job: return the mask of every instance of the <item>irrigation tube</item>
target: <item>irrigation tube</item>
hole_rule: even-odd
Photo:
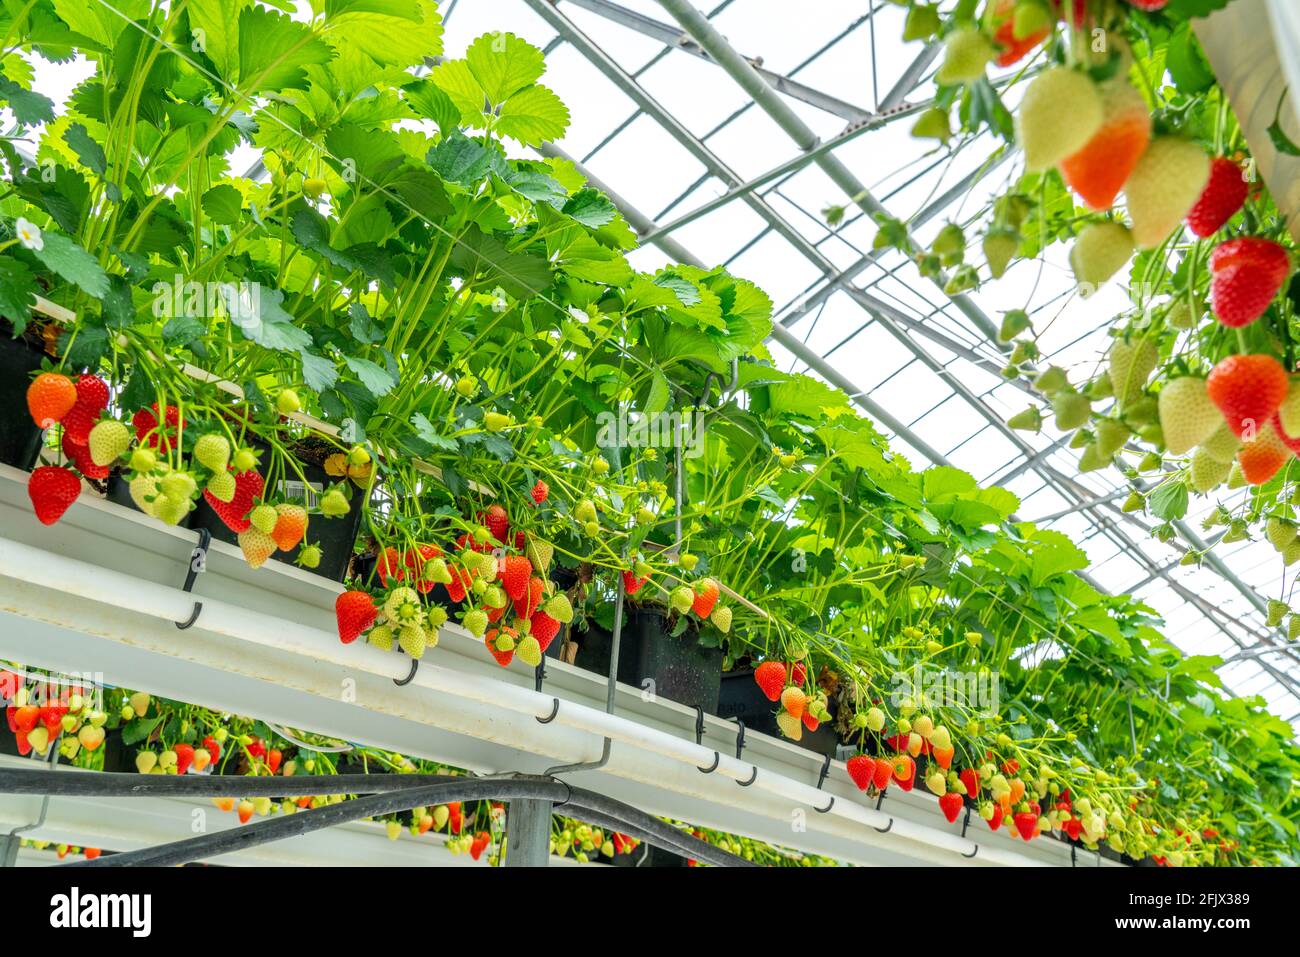
[[[814,810],[826,804],[825,792],[686,739],[642,726],[626,718],[492,678],[437,668],[423,668],[417,673],[414,684],[454,697],[539,718],[548,716],[559,701],[555,722],[580,731],[613,739],[699,769],[718,761],[714,772]],[[0,575],[166,621],[186,620],[193,608],[193,594],[0,537]],[[393,655],[368,646],[343,649],[331,633],[204,596],[198,629],[351,669],[391,678]],[[900,818],[841,798],[825,813],[958,855],[1007,866],[1039,865],[1043,863],[1009,850],[981,845],[972,840]]]
[[[86,867],[171,866],[247,849],[372,816],[404,811],[422,805],[481,800],[543,800],[616,830],[626,826],[657,846],[718,866],[754,866],[750,862],[697,839],[626,804],[553,779],[520,775],[476,778],[417,776],[437,783],[407,787],[218,832],[66,866]],[[75,795],[143,794],[121,781],[98,782],[99,775],[51,774],[14,770],[1,779],[11,783],[27,775],[59,788],[61,793]],[[320,793],[343,790],[327,776],[311,778],[280,778],[279,784],[294,781],[316,788]],[[159,788],[178,796],[196,792],[189,777],[171,779],[176,785]],[[237,790],[242,778],[226,779],[227,790]],[[397,776],[398,781],[409,781],[413,776]],[[52,777],[66,778],[60,782],[47,781]],[[131,777],[115,773],[114,779]]]

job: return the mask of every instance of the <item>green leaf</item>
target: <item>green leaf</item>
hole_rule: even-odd
[[[1183,518],[1187,513],[1189,498],[1187,486],[1181,482],[1167,482],[1154,490],[1148,498],[1148,505],[1153,515],[1168,522]]]
[[[426,57],[438,57],[442,52],[442,23],[435,4],[429,0],[402,0],[398,2],[370,0],[342,5],[346,9],[327,18],[326,34],[332,44],[349,47],[361,52],[381,66],[405,68],[421,65]]]
[[[247,7],[240,12],[239,23],[240,92],[246,94],[295,88],[308,88],[306,66],[328,63],[333,54],[330,46],[312,32],[311,28],[288,17],[260,7]]]
[[[442,449],[448,451],[458,451],[459,447],[455,440],[441,435],[424,414],[418,412],[413,414],[410,421],[418,438],[434,449]]]
[[[25,127],[54,121],[54,106],[52,101],[43,95],[26,89],[7,77],[0,75],[0,99],[7,101],[10,108],[19,124]]]
[[[202,207],[207,216],[219,225],[233,225],[239,221],[239,214],[242,207],[243,197],[239,190],[232,185],[223,183],[212,187],[203,194],[201,201]]]
[[[472,227],[453,248],[450,260],[455,267],[469,275],[477,275],[479,283],[488,288],[498,284],[511,296],[521,299],[536,296],[551,285],[551,275],[546,260],[539,256],[510,252],[496,239]]]
[[[150,0],[114,0],[113,4],[94,2],[87,3],[83,0],[52,0],[55,12],[74,32],[92,41],[105,51],[112,50],[119,35],[132,21],[143,20],[147,17],[151,4]]]
[[[82,164],[102,178],[107,170],[107,160],[102,146],[91,138],[86,128],[82,123],[71,124],[65,131],[64,139],[74,152]]]
[[[74,367],[80,366],[95,367],[108,352],[109,344],[107,329],[97,321],[83,321],[76,326],[61,333],[58,344],[59,352],[67,363]]]
[[[1166,58],[1166,65],[1173,80],[1180,92],[1192,96],[1209,89],[1214,83],[1215,77],[1189,24],[1183,23],[1176,28],[1168,43]]]
[[[185,346],[196,340],[200,339],[206,334],[206,325],[196,317],[183,315],[174,317],[166,322],[162,331],[164,343],[170,346]]]
[[[569,110],[558,96],[546,87],[538,85],[527,88],[514,95],[501,106],[494,129],[503,135],[511,137],[526,146],[535,146],[561,138],[568,126],[570,117]]]
[[[497,151],[458,132],[444,139],[429,153],[428,160],[430,167],[446,181],[469,185],[480,181],[491,171],[504,172],[504,165]]]
[[[351,371],[357,376],[361,383],[371,394],[377,398],[381,397],[389,392],[396,386],[397,382],[394,376],[384,368],[369,360],[357,357],[345,357],[344,362]]]
[[[652,378],[649,393],[645,403],[644,412],[648,415],[655,415],[663,411],[668,405],[670,398],[669,382],[657,366],[652,371]]]
[[[299,354],[302,364],[304,382],[313,390],[320,393],[332,388],[338,382],[339,376],[338,370],[334,362],[329,359],[302,349]]]
[[[248,4],[248,0],[189,0],[185,9],[189,15],[194,44],[198,45],[213,63],[219,76],[226,81],[236,81],[240,63],[239,54],[240,14]]]
[[[364,344],[370,344],[381,340],[384,336],[383,330],[372,320],[364,305],[360,303],[353,303],[349,308],[349,330],[353,338]]]
[[[461,115],[460,111],[448,93],[426,77],[403,88],[405,101],[419,115],[433,120],[438,126],[440,132],[444,137],[457,130],[461,123]]]
[[[591,228],[597,228],[611,222],[617,214],[617,210],[613,203],[599,191],[589,188],[584,188],[567,200],[562,210],[565,214]]]
[[[135,745],[148,739],[164,719],[164,714],[158,714],[151,718],[138,718],[123,725],[120,730],[122,743],[126,745]]]
[[[47,266],[65,280],[74,284],[94,298],[102,298],[108,291],[108,277],[96,259],[65,235],[46,230],[43,235],[43,247],[33,252]]]
[[[234,325],[239,328],[244,337],[266,348],[277,351],[300,352],[308,350],[312,343],[310,334],[294,325],[292,318],[282,307],[283,291],[259,286],[258,294],[250,298],[241,297],[236,290],[222,290],[224,303]]]
[[[467,66],[489,101],[495,105],[501,104],[520,91],[536,82],[546,69],[542,51],[511,33],[492,32],[478,37],[466,51],[465,60]]]
[[[16,334],[21,334],[25,329],[39,289],[33,275],[26,265],[13,257],[0,255],[0,316],[10,321]]]

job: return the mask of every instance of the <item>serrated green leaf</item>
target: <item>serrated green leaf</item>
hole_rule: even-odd
[[[94,298],[102,298],[108,291],[108,277],[95,258],[65,235],[46,230],[43,235],[43,244],[41,250],[34,250],[35,255],[47,266],[62,278],[76,285]]]
[[[243,200],[240,190],[229,184],[219,184],[204,192],[201,201],[202,207],[206,215],[215,222],[221,225],[232,225],[238,222]]]
[[[387,370],[371,361],[360,357],[344,357],[344,363],[357,377],[362,385],[376,398],[382,397],[392,390],[397,384],[395,377]]]
[[[544,86],[536,85],[516,93],[501,106],[494,129],[501,134],[512,138],[527,146],[535,146],[562,138],[568,126],[570,117],[569,110],[557,95]]]
[[[512,33],[492,32],[478,37],[466,51],[465,63],[491,104],[498,105],[538,80],[546,69],[542,51]]]
[[[0,255],[0,316],[10,321],[14,328],[15,334],[22,334],[29,319],[39,289],[32,273],[22,262],[10,256]]]
[[[246,7],[239,14],[239,49],[240,69],[239,90],[246,94],[295,88],[305,89],[308,85],[305,67],[327,63],[333,54],[329,45],[313,33],[311,28],[288,17],[260,7]]]

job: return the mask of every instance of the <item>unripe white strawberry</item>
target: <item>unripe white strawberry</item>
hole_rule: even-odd
[[[473,609],[466,613],[463,619],[462,624],[474,637],[479,638],[483,637],[488,624],[488,619],[486,613],[480,609]]]
[[[1123,410],[1137,401],[1143,394],[1146,384],[1158,361],[1158,352],[1153,342],[1144,337],[1132,341],[1116,340],[1109,351],[1108,375],[1119,407]]]
[[[1205,494],[1217,487],[1228,477],[1232,463],[1218,460],[1203,447],[1199,447],[1191,454],[1189,474],[1191,487],[1198,493]]]
[[[951,33],[944,44],[944,60],[935,75],[936,82],[946,85],[975,82],[984,76],[986,67],[996,54],[996,49],[988,38],[976,27],[963,27]]]
[[[367,642],[380,650],[391,651],[394,643],[394,630],[389,624],[381,624],[373,627],[366,635]]]
[[[276,543],[270,535],[257,528],[251,527],[238,534],[237,539],[248,565],[256,570],[276,551]]]
[[[225,473],[230,462],[231,450],[229,442],[224,436],[216,433],[209,433],[200,437],[195,444],[193,454],[195,459],[206,468],[215,473]]]
[[[1032,81],[1026,90],[1017,115],[1018,140],[1024,153],[1026,169],[1032,172],[1043,171],[1082,148],[1103,123],[1103,102],[1095,83],[1085,73],[1065,67],[1055,67],[1045,71]]]
[[[418,660],[423,656],[428,645],[427,635],[422,625],[415,623],[402,626],[398,632],[398,643],[402,650],[412,658]]]
[[[1201,147],[1192,141],[1177,136],[1159,136],[1151,141],[1124,186],[1134,240],[1140,249],[1157,247],[1179,225],[1200,196],[1208,180],[1211,166],[1209,157]]]
[[[1091,412],[1091,404],[1085,396],[1079,393],[1070,391],[1061,391],[1054,396],[1052,402],[1057,428],[1062,431],[1069,431],[1078,428],[1087,422]]]
[[[515,648],[515,655],[527,665],[535,667],[541,662],[542,656],[540,646],[536,638],[530,635],[525,635],[520,639]]]
[[[131,433],[123,423],[110,419],[105,419],[96,424],[89,432],[88,445],[91,458],[96,466],[109,466],[126,452],[130,445]]]
[[[733,618],[733,614],[729,606],[717,605],[710,616],[711,622],[724,634],[729,633]]]
[[[1225,422],[1220,424],[1214,433],[1207,439],[1201,443],[1200,448],[1217,461],[1228,464],[1233,462],[1242,445],[1241,440]]]
[[[1189,376],[1176,379],[1166,384],[1158,395],[1159,419],[1166,447],[1171,454],[1182,455],[1205,442],[1224,424],[1222,415],[1207,393],[1204,379]]]

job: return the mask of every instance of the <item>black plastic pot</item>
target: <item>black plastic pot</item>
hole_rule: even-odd
[[[617,854],[608,862],[613,866],[619,867],[670,868],[684,868],[688,866],[688,862],[686,858],[669,851],[643,843],[628,854]]]
[[[714,714],[725,719],[741,719],[748,730],[765,734],[788,741],[781,733],[776,720],[778,705],[768,700],[754,679],[754,669],[739,669],[722,674],[718,704]],[[814,733],[805,727],[800,739],[791,743],[820,754],[834,756],[839,745],[832,721],[823,721]],[[836,709],[836,701],[831,699],[828,706],[833,720]]]
[[[317,567],[307,571],[334,581],[342,582],[348,571],[361,525],[363,508],[362,493],[354,487],[350,511],[340,518],[327,518],[318,514],[311,517],[304,541],[319,544],[322,559]],[[205,499],[201,499],[196,510],[191,513],[189,527],[196,529],[206,528],[214,539],[238,545],[237,533],[233,532],[208,504]],[[328,475],[321,464],[300,458],[299,464],[310,487],[307,498],[312,503],[335,480]],[[303,501],[302,480],[295,474],[279,476],[280,489],[265,489],[267,493],[281,492],[289,501]],[[289,553],[277,551],[273,557],[283,562],[293,562],[302,548],[301,544]],[[269,457],[264,445],[255,441],[248,444],[263,451],[262,459],[264,464]]]
[[[36,344],[24,337],[13,338],[7,329],[0,329],[0,463],[29,471],[36,462],[41,447],[42,431],[33,421],[27,407],[26,394],[34,372],[40,368],[43,352]]]
[[[723,653],[721,649],[700,646],[696,629],[691,625],[678,637],[671,636],[668,616],[661,611],[632,607],[626,611],[620,642],[618,681],[693,707],[697,705],[712,713],[718,705]],[[608,676],[612,636],[604,629],[592,624],[583,635],[575,664],[588,670]]]

